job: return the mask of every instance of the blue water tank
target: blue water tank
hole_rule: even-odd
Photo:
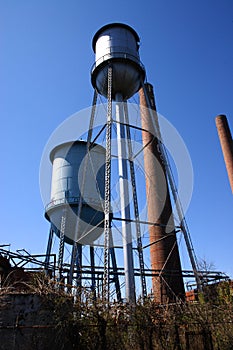
[[[50,154],[50,159],[52,163],[52,175],[51,198],[50,202],[46,207],[45,214],[46,218],[50,221],[58,237],[60,232],[62,217],[66,216],[65,225],[65,242],[72,244],[77,239],[78,243],[85,245],[94,244],[94,242],[103,232],[104,222],[103,224],[104,216],[103,210],[104,206],[104,187],[105,165],[105,148],[95,143],[87,155],[87,143],[83,141],[76,141],[74,142],[66,142],[55,147]],[[80,200],[82,197],[82,207],[80,219],[77,216]],[[85,185],[82,192],[82,184],[85,175]],[[77,227],[77,220],[80,221]],[[87,163],[85,160],[87,156]]]
[[[94,64],[92,70],[92,74],[91,78],[93,87],[96,88],[99,93],[106,97],[107,97],[108,80],[107,81],[108,73],[108,67],[112,65],[112,98],[114,101],[116,93],[120,93],[125,101],[128,99],[138,91],[141,86],[141,82],[145,80],[145,70],[143,65],[141,64],[138,49],[139,51],[139,37],[135,30],[126,24],[118,23],[112,23],[105,26],[98,30],[93,39],[93,49],[96,55]]]

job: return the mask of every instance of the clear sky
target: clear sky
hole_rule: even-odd
[[[100,27],[110,22],[123,22],[133,27],[141,38],[140,57],[147,70],[147,79],[154,87],[158,111],[169,120],[181,135],[189,151],[192,160],[194,173],[194,187],[192,199],[186,217],[197,256],[233,277],[232,255],[233,232],[232,197],[215,125],[215,115],[226,114],[233,134],[233,0],[186,0],[114,1],[16,0],[6,1],[0,0],[0,73],[1,159],[2,163],[1,178],[2,187],[1,196],[1,244],[11,243],[11,250],[23,248],[32,253],[44,253],[46,248],[49,225],[43,216],[44,210],[39,187],[39,170],[41,157],[46,143],[54,129],[64,120],[76,112],[91,105],[93,92],[90,80],[90,70],[95,58],[91,45],[93,36]]]

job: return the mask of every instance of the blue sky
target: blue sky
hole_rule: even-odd
[[[233,233],[232,196],[215,126],[215,115],[226,114],[233,134],[233,0],[177,0],[125,1],[121,0],[96,2],[92,1],[30,0],[0,1],[0,73],[1,157],[2,164],[1,177],[2,188],[1,205],[1,244],[11,243],[11,250],[24,248],[32,253],[45,253],[49,226],[43,215],[44,211],[39,185],[39,170],[42,153],[46,143],[54,129],[64,120],[76,112],[91,105],[93,92],[90,80],[90,70],[95,58],[91,45],[93,36],[100,27],[110,22],[123,22],[133,27],[141,38],[140,57],[146,68],[148,81],[153,84],[159,113],[166,117],[180,133],[189,151],[192,160],[194,173],[194,187],[192,200],[186,217],[197,256],[213,264],[217,270],[223,271],[233,276],[232,257]]]

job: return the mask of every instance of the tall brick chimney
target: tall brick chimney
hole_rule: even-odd
[[[139,92],[140,100],[142,130],[142,135],[144,150],[144,162],[146,177],[146,187],[148,211],[148,221],[157,225],[149,225],[150,247],[151,266],[152,270],[156,270],[156,275],[152,279],[152,283],[154,299],[157,303],[175,302],[176,297],[184,298],[184,287],[179,253],[178,249],[171,202],[164,163],[159,148],[159,143],[157,137],[155,137],[148,104],[150,104],[152,110],[153,118],[157,119],[156,108],[152,85],[147,83],[145,87],[147,98],[142,87]],[[158,126],[158,121],[155,122]]]
[[[218,115],[215,120],[219,138],[222,150],[225,163],[231,188],[233,194],[233,142],[230,130],[227,119],[225,115]]]

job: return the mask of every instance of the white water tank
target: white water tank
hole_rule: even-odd
[[[51,151],[50,158],[53,167],[52,174],[51,199],[50,203],[46,207],[45,216],[51,223],[57,235],[60,236],[60,232],[62,217],[65,213],[65,242],[72,244],[74,241],[74,237],[78,237],[78,243],[85,245],[92,244],[103,232],[103,223],[104,215],[103,211],[104,205],[104,187],[105,165],[105,150],[101,145],[94,144],[89,153],[90,156],[87,156],[87,143],[83,141],[77,141],[73,142],[68,142],[58,145]],[[78,209],[81,196],[82,198],[82,209],[80,218],[77,217]],[[82,180],[85,175],[85,186],[81,194],[82,184]],[[88,157],[86,172],[84,172],[85,164],[85,157]],[[79,221],[78,231],[76,234],[77,224],[77,218]]]
[[[94,65],[93,65],[91,78],[93,87],[96,88],[99,93],[106,97],[107,97],[108,78],[108,67],[112,66],[112,98],[114,101],[116,93],[121,93],[123,100],[127,100],[139,90],[141,86],[141,82],[145,80],[145,73],[144,66],[141,64],[138,49],[139,51],[139,37],[135,30],[126,24],[118,23],[114,23],[106,25],[98,30],[93,39],[92,45],[96,56]]]

